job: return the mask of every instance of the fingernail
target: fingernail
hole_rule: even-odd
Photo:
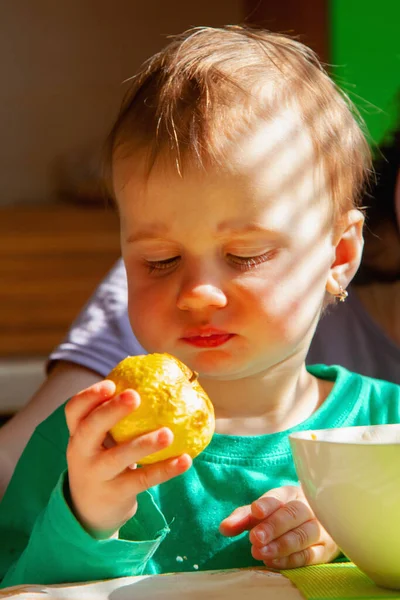
[[[180,468],[184,467],[187,468],[191,465],[192,461],[192,460],[188,454],[182,454],[176,458],[174,462],[174,466],[176,466]],[[189,458],[190,465],[188,464],[188,460]]]
[[[276,558],[271,561],[272,563],[275,567],[279,567],[282,563],[282,562],[280,558]]]
[[[171,431],[169,429],[165,428],[159,431],[157,435],[157,442],[161,444],[172,443],[171,435]]]
[[[272,543],[267,545],[266,545],[261,551],[263,555],[271,557],[277,554],[277,549],[276,544]]]
[[[262,530],[258,530],[255,534],[257,539],[260,543],[264,545],[267,541],[265,532]]]
[[[254,502],[252,506],[253,512],[253,514],[255,510],[257,514],[258,515],[254,515],[258,518],[263,518],[267,516],[266,511],[262,504],[257,502]]]
[[[116,388],[115,383],[110,380],[103,380],[105,381],[98,383],[98,388],[101,394],[106,398],[110,396],[114,395],[115,391]]]
[[[176,467],[180,467],[186,462],[186,458],[185,460],[184,455],[182,455],[178,457],[173,459],[170,464],[170,466],[174,468]]]
[[[120,395],[120,401],[127,405],[131,405],[135,403],[136,399],[135,397],[130,390],[124,390]]]

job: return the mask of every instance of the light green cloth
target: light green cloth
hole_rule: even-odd
[[[307,600],[377,600],[384,598],[400,599],[400,591],[394,591],[376,586],[373,582],[352,563],[336,563],[332,564],[324,564],[283,571],[282,573],[295,585]]]

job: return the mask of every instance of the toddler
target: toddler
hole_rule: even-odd
[[[195,28],[174,39],[165,49],[146,62],[135,78],[107,142],[108,177],[120,215],[122,253],[127,272],[130,322],[136,337],[148,352],[170,352],[199,373],[200,381],[216,407],[216,432],[208,448],[192,462],[188,454],[138,469],[131,466],[172,442],[172,432],[165,427],[119,445],[104,444],[111,427],[141,403],[134,389],[114,396],[115,385],[107,379],[77,394],[37,428],[20,460],[0,508],[0,569],[4,586],[26,583],[53,583],[111,578],[131,575],[266,565],[280,570],[335,560],[341,553],[308,506],[298,483],[287,435],[298,430],[400,422],[400,387],[364,377],[335,366],[305,366],[305,357],[322,311],[331,301],[346,299],[346,288],[358,268],[362,251],[363,214],[357,206],[370,162],[368,146],[348,104],[308,48],[288,37],[231,26],[220,29]]]

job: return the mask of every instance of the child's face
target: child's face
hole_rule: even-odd
[[[150,352],[168,352],[178,357],[203,376],[224,379],[233,379],[259,373],[296,355],[303,362],[324,301],[326,283],[335,255],[332,231],[331,205],[317,171],[308,135],[286,122],[277,122],[265,126],[261,134],[246,136],[231,154],[230,168],[224,172],[192,170],[180,177],[173,168],[155,166],[147,183],[136,157],[120,162],[115,169],[115,188],[121,215],[122,249],[128,276],[129,311],[132,328],[143,346]]]

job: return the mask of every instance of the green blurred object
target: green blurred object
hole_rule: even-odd
[[[292,582],[302,594],[306,600],[379,600],[382,598],[400,599],[400,594],[396,591],[390,590],[376,586],[373,582],[352,563],[332,563],[330,564],[323,564],[283,571],[280,572],[292,581]]]
[[[397,115],[400,90],[400,0],[330,0],[331,44],[331,72],[336,81],[355,103],[366,123],[371,139],[372,144],[381,142],[382,138],[395,124]]]

